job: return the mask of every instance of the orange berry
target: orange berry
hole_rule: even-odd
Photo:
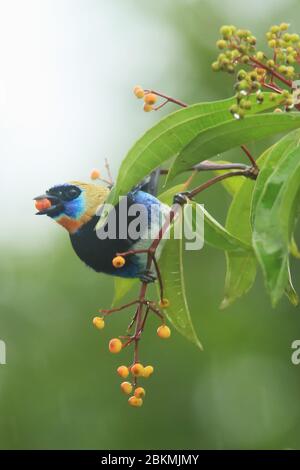
[[[144,398],[146,394],[145,389],[142,387],[137,387],[134,392],[134,396],[137,398]]]
[[[149,104],[147,104],[145,103],[143,108],[145,112],[151,112],[153,110],[153,106]]]
[[[99,179],[101,176],[100,171],[97,169],[93,169],[90,174],[90,178],[93,180]]]
[[[135,86],[133,90],[135,96],[139,99],[143,98],[145,93],[144,92],[143,88],[140,86]]]
[[[153,93],[149,93],[144,96],[144,100],[146,104],[151,105],[155,104],[157,100],[157,95]]]
[[[114,338],[110,340],[109,345],[109,350],[110,352],[115,354],[120,352],[122,349],[122,343],[119,338]]]
[[[138,377],[139,377],[143,376],[144,370],[144,369],[143,365],[139,363],[135,363],[131,368],[131,372],[133,376]]]
[[[157,333],[160,338],[165,339],[169,338],[171,336],[171,332],[170,328],[166,325],[162,325],[157,329]]]
[[[115,268],[120,268],[124,266],[126,261],[125,262],[125,258],[121,256],[117,256],[113,258],[112,263]]]
[[[40,199],[35,201],[35,206],[38,211],[42,211],[47,209],[51,207],[51,203],[49,199],[45,198],[44,199]]]
[[[165,308],[169,307],[170,303],[168,299],[166,298],[164,298],[160,300],[159,303],[159,307],[164,308]]]
[[[128,399],[129,406],[130,405],[134,407],[141,407],[143,403],[143,400],[140,398],[138,398],[134,396],[133,396]]]
[[[151,376],[153,374],[154,370],[155,369],[151,366],[149,365],[144,368],[143,377],[147,378]]]
[[[129,382],[122,382],[120,386],[122,391],[124,391],[122,392],[128,395],[132,392],[133,388],[132,384]]]
[[[117,370],[118,375],[123,378],[127,378],[129,374],[129,369],[125,366],[119,366]]]
[[[102,329],[104,328],[105,324],[103,317],[99,317],[97,316],[93,318],[93,324],[96,328],[101,330]]]

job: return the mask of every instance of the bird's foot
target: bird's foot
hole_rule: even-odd
[[[146,283],[150,283],[155,282],[155,281],[157,278],[155,274],[151,271],[149,270],[145,270],[145,271],[138,273],[138,276],[141,281]]]
[[[176,204],[183,205],[187,203],[189,199],[190,192],[186,191],[186,192],[177,193],[174,197],[173,200],[173,204]]]

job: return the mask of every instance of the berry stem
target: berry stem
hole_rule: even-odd
[[[163,103],[163,105],[167,103],[167,102],[171,102],[178,105],[182,107],[188,107],[188,104],[178,99],[176,99],[160,92],[153,90],[145,90],[146,93],[151,93],[155,94],[160,97],[164,98],[166,101],[166,103]],[[156,109],[157,110],[159,107],[156,108]]]
[[[245,153],[249,159],[253,167],[253,168],[258,169],[258,168],[257,164],[255,160],[251,154],[248,148],[244,145],[242,145],[241,148]]]
[[[254,65],[264,69],[279,80],[290,88],[292,87],[292,82],[279,73],[275,70],[261,62],[252,56],[251,55],[250,60]]]

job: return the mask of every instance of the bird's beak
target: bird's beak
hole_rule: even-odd
[[[46,193],[46,194],[39,196],[35,197],[34,199],[36,202],[36,207],[38,210],[38,212],[36,212],[36,215],[46,215],[50,216],[63,210],[64,208],[62,201],[57,197]]]

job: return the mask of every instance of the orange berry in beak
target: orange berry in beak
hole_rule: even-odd
[[[51,203],[49,199],[45,198],[46,199],[40,199],[35,201],[35,206],[38,211],[43,211],[49,209],[51,207]]]

